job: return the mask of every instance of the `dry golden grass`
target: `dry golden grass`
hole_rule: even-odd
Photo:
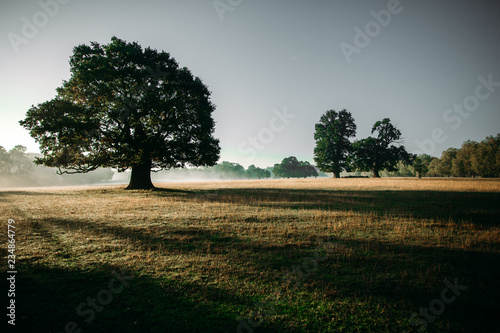
[[[379,179],[325,179],[199,182],[159,184],[163,191],[123,191],[121,186],[0,190],[0,208],[4,217],[17,220],[18,268],[42,282],[26,288],[36,295],[33,307],[40,304],[47,295],[41,291],[56,270],[59,274],[56,280],[70,290],[83,286],[77,282],[87,274],[98,280],[112,269],[124,269],[136,275],[140,281],[101,318],[123,321],[123,328],[130,324],[129,315],[120,308],[135,303],[146,312],[148,302],[154,302],[159,310],[181,318],[175,327],[180,331],[195,331],[198,326],[222,323],[215,331],[236,330],[238,316],[245,318],[254,307],[253,300],[264,298],[282,288],[281,276],[314,252],[318,239],[332,237],[337,249],[313,276],[303,281],[299,291],[282,290],[276,309],[259,328],[265,330],[337,330],[345,326],[348,332],[365,323],[372,331],[395,331],[409,326],[408,319],[413,311],[431,301],[442,286],[442,280],[457,277],[469,284],[472,296],[463,296],[464,308],[444,314],[431,330],[475,328],[465,310],[490,297],[484,294],[498,276],[498,268],[492,266],[500,255],[499,201],[500,180],[383,178]],[[69,311],[47,304],[56,313],[54,321],[42,321],[41,328],[62,330],[65,316],[74,316],[74,308],[86,294],[73,298],[56,293],[54,297],[67,306]],[[87,328],[93,331],[105,331],[111,327],[107,321],[98,321]],[[135,321],[147,327],[165,322],[161,319],[151,323],[145,314]],[[161,303],[167,301],[182,304],[179,314]],[[179,294],[174,300],[166,299],[165,289]],[[30,297],[20,290],[21,299]],[[491,298],[500,290],[495,286]]]
[[[341,190],[351,190],[355,191],[370,190],[420,191],[438,191],[461,192],[465,191],[480,192],[500,192],[500,179],[445,178],[424,178],[420,179],[414,178],[345,178],[338,179],[325,178],[307,178],[303,179],[277,179],[259,180],[199,182],[174,183],[156,184],[161,187],[180,189],[212,189],[235,188],[268,188],[291,189]]]

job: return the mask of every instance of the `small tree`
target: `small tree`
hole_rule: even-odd
[[[334,110],[330,110],[320,117],[320,122],[315,125],[315,132],[314,137],[316,141],[316,146],[314,150],[314,160],[321,171],[326,172],[332,172],[334,178],[340,178],[340,173],[348,168],[348,157],[352,150],[350,138],[356,136],[356,127],[352,115],[344,109],[338,112]]]
[[[398,146],[394,145],[401,142],[401,132],[395,126],[391,124],[389,118],[385,118],[381,121],[378,121],[373,125],[371,133],[378,132],[376,137],[370,137],[353,142],[354,155],[353,164],[356,169],[363,171],[373,171],[373,177],[380,177],[379,172],[384,169],[395,172],[398,161],[402,161],[406,164],[411,163],[411,156],[406,150],[404,146]]]
[[[59,173],[86,173],[101,167],[113,167],[119,171],[132,170],[128,189],[149,189],[154,187],[151,181],[151,171],[189,166],[215,165],[219,157],[219,141],[212,136],[215,124],[211,115],[215,108],[210,99],[210,90],[186,68],[181,68],[167,52],[159,52],[150,48],[143,49],[136,43],[128,43],[113,36],[110,44],[102,45],[95,43],[75,47],[70,62],[72,77],[59,88],[55,99],[32,107],[24,120],[20,122],[39,143],[44,157],[36,159],[36,163],[59,168]]]

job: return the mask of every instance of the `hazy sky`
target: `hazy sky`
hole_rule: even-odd
[[[425,0],[377,1],[234,0],[94,1],[72,0],[10,1],[2,0],[0,4],[0,74],[0,144],[10,150],[15,144],[23,144],[32,152],[38,152],[38,145],[18,123],[30,106],[53,98],[57,87],[70,76],[68,60],[75,45],[92,42],[109,43],[112,36],[169,52],[178,62],[200,77],[213,93],[212,101],[218,106],[213,116],[217,122],[215,136],[221,140],[221,159],[247,165],[269,166],[290,155],[312,162],[314,143],[314,125],[325,111],[346,109],[352,113],[358,127],[358,138],[367,137],[374,122],[389,117],[402,131],[409,152],[425,152],[438,157],[445,148],[458,147],[467,139],[479,141],[500,132],[500,4],[496,1]]]

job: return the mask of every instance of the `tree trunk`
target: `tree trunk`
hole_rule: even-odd
[[[151,180],[151,163],[146,163],[138,165],[132,167],[132,170],[129,185],[125,188],[126,190],[137,189],[145,189],[143,190],[153,189],[154,187]]]
[[[340,178],[340,172],[336,171],[337,172],[333,172],[333,178]]]
[[[373,177],[376,178],[380,178],[379,172],[375,167],[373,170]]]

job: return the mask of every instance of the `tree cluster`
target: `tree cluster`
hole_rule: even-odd
[[[460,149],[450,148],[443,152],[441,158],[433,158],[428,164],[428,175],[431,176],[482,177],[500,177],[500,132],[496,137],[490,136],[486,137],[483,141],[477,142],[469,140],[464,142]]]
[[[56,170],[58,169],[34,164],[33,162],[36,157],[40,158],[41,155],[26,153],[26,147],[21,145],[17,145],[8,152],[4,147],[0,146],[0,187],[38,186],[71,185],[95,184],[105,181],[110,181],[115,173],[110,169],[104,169],[100,168],[90,174],[68,175],[57,175]]]
[[[372,127],[371,134],[377,134],[351,143],[350,138],[356,136],[356,127],[352,114],[345,110],[338,111],[329,110],[320,118],[320,122],[315,127],[315,134],[316,146],[314,150],[314,159],[321,171],[326,172],[332,172],[335,178],[339,178],[342,171],[371,171],[374,177],[380,177],[380,171],[385,170],[394,171],[400,161],[406,164],[410,164],[413,156],[407,152],[404,146],[402,146],[401,132],[391,123],[389,118],[385,118],[381,121],[377,121]]]
[[[304,178],[314,176],[312,177],[317,177],[318,175],[316,168],[306,161],[298,161],[296,157],[290,156],[291,157],[284,158],[281,163],[274,165],[273,169],[273,173],[275,177],[280,178]]]
[[[26,155],[26,147],[20,145],[16,145],[15,147],[8,151],[2,146],[0,146],[0,175],[4,176],[21,175],[26,175],[30,173],[33,169],[33,165],[30,160]]]
[[[238,163],[223,161],[213,166],[189,167],[164,170],[153,173],[152,177],[153,181],[160,182],[165,181],[200,180],[227,180],[250,179],[265,179],[271,177],[272,168],[264,169],[251,165],[246,169]],[[123,176],[117,175],[116,178],[122,181],[128,179],[128,175],[123,173]]]
[[[271,174],[269,170],[264,169],[257,167],[256,168],[253,164],[249,166],[246,172],[247,176],[247,178],[252,179],[260,179],[264,178],[264,179],[272,177],[271,176]]]
[[[400,161],[393,172],[385,170],[381,173],[385,176],[408,177],[420,177],[424,176],[439,177],[500,177],[500,133],[495,137],[489,136],[480,142],[468,140],[463,143],[461,149],[451,148],[444,150],[440,158],[435,157],[425,154],[414,156],[412,165],[405,165]]]

